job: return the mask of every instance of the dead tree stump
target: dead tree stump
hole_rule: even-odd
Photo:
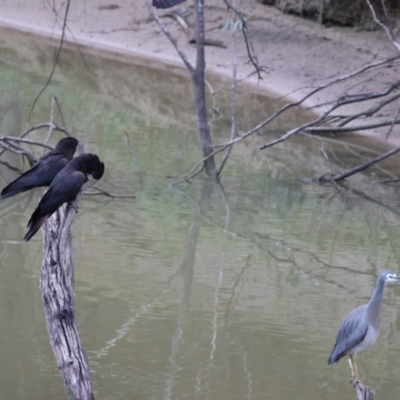
[[[68,398],[72,400],[94,400],[87,358],[82,347],[75,318],[74,271],[71,226],[75,213],[75,209],[64,204],[59,210],[50,217],[42,227],[44,251],[43,261],[41,268],[40,285],[50,343],[53,349],[58,367],[68,394]]]
[[[371,389],[360,382],[356,382],[354,385],[357,395],[357,400],[374,400],[374,393]]]

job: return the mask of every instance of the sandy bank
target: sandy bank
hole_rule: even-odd
[[[247,61],[246,50],[239,31],[236,35],[239,67],[239,78],[246,81],[260,91],[286,97],[291,100],[299,98],[315,86],[355,70],[366,64],[395,54],[395,50],[381,31],[361,32],[348,28],[326,28],[313,22],[282,14],[276,10],[251,1],[243,11],[250,22],[250,31],[256,54],[261,64],[267,67],[268,72],[262,81],[258,81]],[[118,0],[111,3],[100,0],[88,2],[72,2],[69,13],[67,40],[148,59],[168,68],[181,68],[183,65],[175,50],[152,19],[145,5],[141,2]],[[60,1],[54,2],[60,7],[55,13],[43,0],[6,0],[0,3],[0,24],[57,38],[61,35],[62,20],[65,12]],[[206,2],[207,37],[223,42],[228,48],[207,47],[207,70],[226,75],[231,75],[230,31],[222,29],[230,14],[215,0]],[[169,18],[165,20],[192,62],[195,55],[193,47],[187,43],[187,38],[179,26]],[[345,86],[337,86],[323,92],[306,103],[309,108],[317,103],[327,103],[345,90]],[[370,90],[378,90],[389,81],[395,80],[399,72],[396,67],[376,75]],[[381,140],[385,140],[387,129],[375,129],[363,133]],[[388,140],[391,145],[400,145],[400,129],[396,125]],[[360,111],[359,107],[353,107],[345,111]],[[191,8],[186,5],[187,13],[191,19]],[[365,82],[359,81],[359,85],[368,90]]]

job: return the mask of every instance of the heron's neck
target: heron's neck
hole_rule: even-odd
[[[372,323],[375,327],[379,327],[379,314],[383,296],[384,286],[385,288],[385,283],[384,279],[378,279],[378,281],[370,301],[367,306],[367,317],[370,323]]]

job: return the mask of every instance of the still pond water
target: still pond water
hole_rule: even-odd
[[[304,116],[294,113],[277,122],[268,130],[235,148],[219,187],[200,177],[189,185],[171,186],[172,182],[186,173],[200,158],[188,80],[182,72],[154,69],[144,63],[82,49],[85,60],[68,47],[55,78],[28,121],[29,110],[51,67],[52,48],[47,42],[8,31],[3,31],[0,67],[0,134],[16,135],[34,123],[50,120],[50,95],[56,95],[62,106],[66,124],[85,145],[86,151],[96,152],[106,164],[106,173],[99,187],[112,193],[137,195],[135,199],[113,199],[99,196],[83,198],[74,223],[76,309],[80,334],[88,356],[97,399],[345,399],[355,398],[345,360],[333,366],[326,365],[341,318],[352,308],[369,300],[379,272],[387,268],[400,272],[400,190],[374,182],[397,175],[399,158],[350,181],[351,191],[301,182],[301,178],[320,175],[330,168],[319,150],[323,144],[335,171],[341,171],[379,152],[366,150],[365,140],[356,142],[300,137],[266,151],[258,151],[258,146],[302,120]],[[42,190],[37,190],[0,203],[0,399],[65,399],[65,394],[48,340],[39,288],[41,256],[41,232],[28,243],[23,243],[26,223]],[[380,337],[376,345],[359,358],[359,366],[366,383],[375,390],[378,399],[395,399],[400,391],[400,287],[386,288]],[[240,99],[239,128],[245,130],[277,106],[268,99],[241,90]],[[225,142],[230,134],[227,93],[222,90],[217,100],[222,114],[215,113],[212,125],[216,144]],[[2,169],[2,186],[15,175]],[[130,153],[125,134],[129,135],[134,157]],[[44,139],[46,131],[31,136]]]

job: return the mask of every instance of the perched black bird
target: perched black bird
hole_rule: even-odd
[[[28,242],[45,221],[49,217],[64,203],[72,203],[80,191],[82,186],[88,179],[87,175],[91,174],[94,178],[98,180],[103,176],[104,170],[104,163],[102,163],[97,155],[86,153],[78,156],[70,161],[55,177],[49,188],[40,201],[38,206],[32,215],[28,223],[28,231],[23,239]]]
[[[72,137],[68,137],[60,140],[57,144],[55,149],[43,155],[33,167],[24,173],[18,178],[12,182],[2,190],[0,199],[4,199],[10,197],[19,193],[24,192],[36,187],[45,186],[49,186],[59,171],[66,166],[71,159],[72,159],[78,145],[78,140]]]
[[[153,0],[152,3],[153,6],[160,9],[164,9],[172,7],[185,1],[186,0]]]

